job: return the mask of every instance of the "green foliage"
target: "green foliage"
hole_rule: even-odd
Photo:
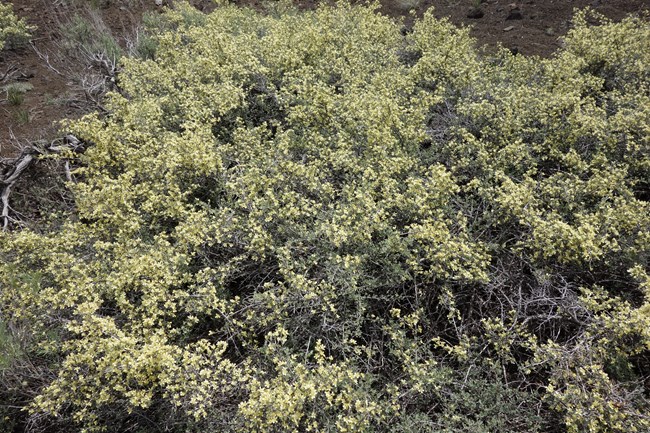
[[[29,83],[25,83],[17,82],[8,85],[4,87],[7,97],[7,101],[10,105],[17,106],[21,105],[24,100],[24,96],[27,91],[32,90],[33,86]]]
[[[169,431],[280,432],[479,431],[540,432],[561,417],[567,432],[648,431],[648,398],[644,391],[650,346],[650,286],[647,274],[650,234],[647,175],[650,164],[650,60],[636,49],[650,44],[647,22],[635,18],[590,29],[580,14],[563,50],[550,60],[502,54],[480,59],[467,32],[426,14],[405,37],[397,24],[370,8],[341,4],[300,13],[282,4],[266,15],[227,5],[206,16],[182,3],[151,25],[152,54],[121,60],[120,92],[108,95],[106,118],[93,113],[66,126],[89,145],[71,187],[77,213],[53,231],[2,233],[0,307],[12,329],[24,330],[28,358],[38,355],[45,377],[27,405],[36,424],[64,420],[85,431],[149,429],[148,421]],[[24,279],[38,269],[38,280]]]
[[[13,112],[15,121],[19,124],[22,125],[26,124],[30,122],[30,112],[26,109],[18,109],[14,113]]]
[[[9,332],[7,328],[6,323],[0,321],[0,370],[6,369],[11,363],[13,359],[19,356],[20,351],[10,332]]]
[[[89,57],[93,57],[98,55],[103,56],[114,63],[123,55],[123,51],[107,27],[96,13],[90,13],[90,19],[78,15],[74,15],[71,20],[62,27],[62,31],[64,39],[63,48],[68,51],[70,55],[81,55]]]
[[[0,4],[0,50],[6,47],[4,46],[15,47],[25,44],[30,38],[30,32],[36,29],[32,26],[27,25],[24,19],[19,19],[13,12],[13,8],[11,3]]]
[[[156,38],[156,35],[170,30],[168,24],[167,16],[156,12],[145,12],[142,17],[143,27],[137,31],[135,40],[133,44],[132,52],[132,56],[145,60],[154,59],[156,50],[158,45]]]
[[[536,409],[537,398],[529,393],[519,391],[514,387],[505,385],[498,375],[483,377],[477,377],[476,372],[468,371],[464,377],[458,377],[441,392],[440,401],[444,406],[440,417],[429,431],[449,433],[480,432],[528,432],[533,433],[541,430],[541,421]]]

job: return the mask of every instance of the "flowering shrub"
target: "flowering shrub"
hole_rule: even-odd
[[[650,166],[650,71],[648,23],[636,17],[590,29],[580,14],[563,50],[551,59],[527,58],[504,52],[489,58],[479,57],[467,32],[426,14],[408,34],[372,8],[341,4],[303,13],[281,6],[267,14],[225,5],[207,16],[182,3],[168,13],[155,37],[155,52],[146,59],[124,59],[118,92],[109,96],[107,116],[89,115],[66,126],[89,146],[70,184],[76,207],[62,228],[3,233],[0,304],[4,319],[42,372],[25,401],[33,423],[91,432],[136,430],[262,432],[301,431],[390,431],[611,432],[647,431],[650,324],[647,269],[650,246],[649,170]]]
[[[33,26],[28,26],[23,19],[19,19],[14,15],[12,5],[10,2],[5,4],[0,4],[0,50],[11,44],[19,44],[29,39],[29,32],[33,30]]]

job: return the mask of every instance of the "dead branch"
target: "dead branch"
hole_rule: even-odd
[[[34,162],[36,155],[40,154],[55,153],[60,153],[65,150],[70,150],[78,154],[84,150],[83,142],[73,135],[69,134],[62,139],[56,140],[50,143],[50,145],[44,148],[38,148],[35,146],[29,146],[24,148],[19,156],[15,158],[3,159],[0,163],[7,168],[0,174],[0,200],[2,204],[2,212],[0,215],[3,221],[3,232],[8,229],[9,223],[12,219],[9,215],[10,207],[9,200],[12,189],[23,172]],[[69,165],[69,161],[66,161],[66,177],[68,181],[72,181],[72,177]]]
[[[11,190],[18,178],[22,173],[31,163],[34,157],[31,148],[28,148],[23,151],[19,157],[15,158],[9,166],[8,172],[4,175],[4,179],[0,179],[0,182],[3,186],[2,193],[0,196],[2,204],[3,231],[7,229],[9,222],[9,198]]]
[[[64,77],[68,77],[66,75],[62,73],[50,63],[49,56],[48,54],[45,54],[38,50],[33,42],[30,42],[31,45],[34,51],[35,51],[39,58],[45,62],[49,69],[56,73],[57,74]]]
[[[18,72],[18,68],[15,64],[11,64],[8,68],[0,77],[0,83],[2,83],[5,81],[10,81],[13,76],[14,75]]]

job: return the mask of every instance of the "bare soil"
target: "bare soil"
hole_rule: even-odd
[[[50,140],[56,136],[58,121],[83,115],[93,107],[81,87],[65,73],[72,65],[64,65],[57,54],[61,49],[61,28],[77,13],[92,11],[101,17],[118,41],[123,44],[133,35],[140,22],[143,12],[161,10],[154,0],[9,0],[14,6],[15,13],[37,27],[33,34],[32,46],[0,52],[0,77],[11,69],[11,81],[29,82],[33,87],[20,105],[12,106],[0,96],[0,157],[9,157],[16,155],[22,145],[40,139]],[[458,26],[471,26],[471,33],[479,45],[493,51],[499,44],[523,55],[551,56],[560,46],[562,36],[568,31],[575,8],[590,7],[616,21],[632,13],[642,13],[650,9],[650,0],[524,0],[515,4],[510,0],[446,0],[381,0],[381,12],[392,17],[403,17],[406,26],[414,19],[408,10],[413,9],[416,17],[432,6],[436,17],[447,17]],[[201,10],[210,11],[215,7],[210,0],[191,0],[192,4]],[[236,0],[239,4],[260,8],[261,0]],[[312,8],[319,4],[317,0],[297,1],[300,7]]]

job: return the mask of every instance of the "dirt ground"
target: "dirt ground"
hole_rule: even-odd
[[[50,140],[56,136],[56,122],[62,119],[80,116],[89,110],[92,105],[78,84],[70,78],[69,69],[76,66],[67,64],[57,54],[61,49],[61,28],[77,13],[93,13],[102,19],[119,42],[123,43],[135,33],[144,11],[160,10],[153,0],[9,0],[14,6],[15,13],[37,28],[33,33],[32,45],[18,50],[6,50],[0,53],[0,77],[9,70],[12,79],[0,84],[16,81],[27,82],[34,87],[25,94],[25,100],[19,106],[12,106],[0,96],[0,156],[9,157],[16,154],[21,146],[28,142],[40,139]],[[560,39],[569,29],[571,18],[576,8],[590,7],[614,20],[619,20],[631,13],[640,13],[650,10],[650,0],[525,0],[515,3],[511,0],[424,0],[381,0],[381,12],[393,17],[405,17],[405,22],[409,23],[409,10],[413,8],[418,15],[432,6],[437,17],[448,17],[456,25],[471,26],[471,33],[479,46],[485,46],[488,50],[496,47],[498,43],[523,55],[550,56],[560,45]],[[214,7],[210,0],[191,0],[192,5],[207,12]],[[259,8],[260,0],[237,0],[237,3]],[[295,1],[303,8],[315,7],[317,0]]]

